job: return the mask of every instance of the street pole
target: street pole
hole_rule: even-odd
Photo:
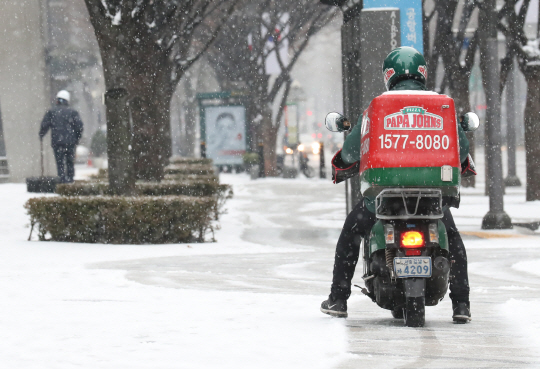
[[[354,0],[354,4],[351,8],[346,5],[342,8],[344,14],[344,23],[341,29],[342,51],[342,81],[343,87],[344,113],[350,120],[353,128],[357,118],[362,114],[362,79],[363,75],[360,61],[361,59],[361,41],[358,35],[361,29],[361,11],[364,4],[360,1]],[[347,180],[345,185],[346,199],[346,207],[347,215],[362,199],[362,195],[360,189],[360,181],[358,176]]]
[[[324,143],[323,141],[320,141],[319,158],[319,176],[321,179],[325,179],[326,177],[325,159],[324,150],[325,150]]]
[[[480,52],[483,81],[487,104],[486,117],[486,170],[489,174],[486,183],[489,195],[489,210],[482,220],[482,229],[505,229],[512,228],[511,219],[504,210],[504,188],[502,170],[501,139],[500,126],[500,96],[499,89],[500,77],[498,53],[496,2],[492,0],[483,0],[479,17],[480,37]]]
[[[259,170],[258,178],[264,178],[265,176],[265,167],[264,148],[264,144],[262,140],[259,140],[258,147]]]
[[[522,185],[516,173],[516,117],[515,90],[515,82],[516,64],[514,56],[512,59],[512,63],[506,86],[507,134],[506,140],[507,142],[507,155],[508,171],[507,176],[504,181],[505,186],[510,187],[518,187]]]

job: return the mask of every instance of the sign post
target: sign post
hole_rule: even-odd
[[[5,142],[3,132],[3,125],[1,113],[1,108],[0,110],[0,183],[2,183],[7,182],[10,176],[9,175],[9,171],[7,158],[6,151]]]
[[[401,43],[395,46],[394,48],[400,46],[409,46],[414,48],[423,54],[423,27],[422,0],[363,0],[364,9],[400,8],[400,27]]]
[[[423,54],[423,23],[422,0],[320,0],[322,4],[339,6],[344,14],[344,23],[341,30],[342,42],[343,95],[344,114],[354,123],[372,99],[384,91],[381,67],[382,62],[389,52],[399,46],[411,46]],[[347,215],[357,203],[363,199],[360,190],[360,181],[357,176],[345,182]]]
[[[486,116],[486,169],[488,176],[486,183],[489,196],[489,210],[482,220],[482,229],[507,229],[512,228],[511,219],[504,209],[504,186],[502,170],[500,119],[500,96],[499,85],[500,77],[498,63],[497,16],[495,0],[486,0],[479,15],[480,56],[481,60],[482,76],[487,103]]]

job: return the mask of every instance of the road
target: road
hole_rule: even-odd
[[[341,368],[540,368],[540,351],[501,309],[511,300],[538,302],[540,298],[540,276],[514,269],[516,263],[540,258],[540,234],[521,229],[485,232],[479,229],[482,214],[486,213],[487,198],[481,195],[481,190],[471,190],[463,196],[461,209],[456,210],[456,222],[461,230],[468,250],[471,297],[472,323],[464,325],[453,324],[451,318],[451,304],[447,296],[438,306],[426,308],[426,324],[424,328],[405,328],[402,321],[391,318],[390,312],[379,308],[357,290],[349,301],[349,317],[345,321],[348,333],[348,359],[339,364]],[[234,291],[251,292],[256,303],[258,293],[286,295],[295,294],[319,296],[321,301],[329,294],[335,243],[345,216],[343,188],[322,180],[297,180],[269,179],[250,181],[246,176],[224,175],[221,179],[234,185],[235,197],[228,205],[231,211],[222,217],[223,226],[236,228],[216,232],[219,247],[220,232],[237,232],[245,242],[270,246],[276,250],[270,252],[223,255],[205,255],[142,259],[94,264],[91,268],[124,270],[129,280],[148,285],[184,289]],[[540,205],[524,204],[523,189],[508,192],[509,211],[513,218],[526,217],[523,213],[540,210]],[[361,270],[352,282],[362,286]],[[321,319],[337,319],[325,316],[321,314]],[[519,317],[526,321],[527,316]]]

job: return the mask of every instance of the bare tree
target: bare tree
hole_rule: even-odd
[[[336,13],[335,8],[320,4],[318,0],[285,1],[258,0],[246,2],[233,14],[226,30],[219,35],[209,54],[209,60],[216,70],[218,80],[222,87],[228,88],[232,82],[241,82],[249,93],[250,101],[247,111],[248,122],[254,127],[255,134],[250,147],[254,148],[255,142],[264,142],[265,171],[267,175],[275,175],[277,133],[281,123],[283,108],[286,104],[292,81],[290,73],[296,62],[307,45],[310,38],[329,22]],[[269,73],[268,68],[269,58],[274,58],[277,67],[275,73]],[[272,112],[274,105],[278,105],[277,113]]]
[[[425,55],[428,68],[433,74],[433,78],[428,79],[428,88],[435,89],[436,82],[435,73],[438,69],[439,63],[442,63],[442,85],[437,88],[442,92],[448,90],[450,95],[454,98],[458,115],[461,115],[471,110],[470,101],[469,80],[474,63],[475,55],[478,48],[478,31],[476,31],[470,39],[466,38],[466,29],[474,9],[477,5],[475,0],[464,0],[459,18],[457,34],[453,28],[457,15],[459,0],[434,0],[434,7],[432,11],[424,15],[424,21],[426,28],[424,32],[425,38]],[[430,45],[428,26],[431,21],[435,21],[435,31],[432,49]],[[462,185],[466,187],[475,185],[475,176],[462,179]],[[474,137],[471,132],[468,136],[471,146],[471,153],[474,157]]]
[[[507,40],[507,48],[505,57],[500,61],[501,95],[512,67],[513,59],[517,58],[520,70],[524,75],[527,82],[527,100],[525,112],[525,140],[527,163],[527,202],[540,199],[540,138],[540,126],[537,120],[537,116],[540,109],[540,51],[538,47],[538,40],[529,40],[525,34],[525,20],[530,4],[530,0],[524,0],[516,12],[516,6],[519,0],[506,0],[498,13],[499,22],[498,27]],[[469,100],[468,81],[474,60],[474,56],[478,48],[478,29],[468,42],[468,48],[463,48],[465,29],[475,8],[482,6],[483,2],[476,0],[464,0],[457,33],[452,30],[459,0],[436,0],[433,12],[425,15],[426,24],[432,20],[436,14],[436,30],[434,44],[430,54],[426,55],[431,71],[435,70],[440,59],[444,66],[443,71],[444,75],[441,90],[448,89],[455,99],[459,114],[469,109]],[[434,79],[431,79],[432,87],[434,87]],[[424,43],[429,45],[429,39]]]
[[[526,169],[527,174],[526,185],[526,201],[540,200],[540,124],[537,119],[540,111],[540,58],[539,39],[528,40],[524,29],[526,16],[531,0],[524,0],[516,13],[517,0],[506,0],[499,14],[499,28],[508,40],[508,48],[506,57],[502,60],[501,77],[501,92],[511,69],[513,58],[516,57],[521,71],[524,75],[527,83],[527,96],[524,121],[525,129]]]
[[[102,58],[107,91],[125,91],[121,94],[113,93],[106,103],[116,101],[111,96],[121,96],[130,107],[132,140],[120,140],[126,146],[121,152],[132,152],[136,177],[147,180],[161,180],[163,176],[163,169],[171,153],[170,120],[170,102],[177,84],[184,73],[207,49],[217,36],[223,24],[239,0],[85,0],[97,38]],[[124,136],[131,134],[125,120],[115,121],[108,116],[108,134]],[[114,165],[116,158],[110,158],[110,164]],[[118,160],[130,160],[125,155]]]

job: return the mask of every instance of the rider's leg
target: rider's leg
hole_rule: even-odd
[[[351,282],[359,256],[360,244],[361,238],[368,236],[371,229],[375,223],[376,219],[374,214],[365,207],[361,200],[349,214],[346,219],[337,243],[335,257],[331,295],[333,299],[338,299],[347,300],[351,293]]]
[[[470,318],[469,286],[467,266],[467,257],[465,247],[454,221],[450,210],[446,210],[442,219],[447,231],[451,263],[450,282],[450,297],[453,303],[454,317],[459,316],[466,315]]]

